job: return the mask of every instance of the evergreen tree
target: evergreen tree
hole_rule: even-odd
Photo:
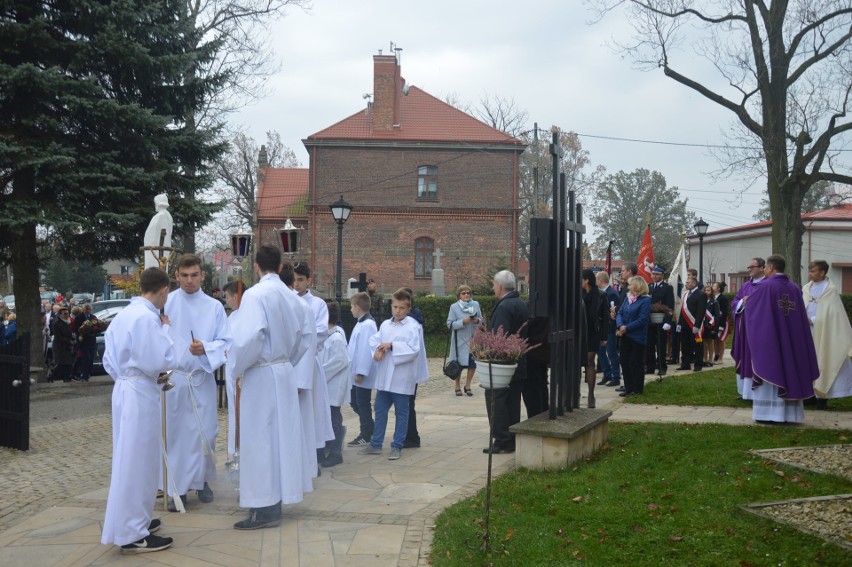
[[[182,13],[183,2],[168,0],[4,0],[0,14],[0,256],[12,263],[21,331],[36,331],[38,316],[38,244],[46,240],[68,257],[98,260],[133,255],[141,244],[141,236],[153,211],[153,196],[162,192],[169,194],[177,232],[207,220],[215,206],[179,198],[210,183],[204,164],[218,156],[224,148],[213,142],[215,131],[185,127],[186,120],[223,78],[213,74],[187,80],[193,67],[211,63],[217,44],[204,43]]]

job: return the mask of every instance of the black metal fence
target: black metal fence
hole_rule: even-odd
[[[24,451],[29,450],[30,398],[30,347],[31,337],[29,333],[24,333],[11,343],[4,345],[0,345],[0,445]]]

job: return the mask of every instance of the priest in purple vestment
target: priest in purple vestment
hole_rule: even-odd
[[[765,262],[763,258],[756,257],[750,260],[747,267],[750,279],[741,286],[731,304],[731,312],[734,319],[734,335],[732,341],[731,355],[735,362],[738,395],[749,400],[748,392],[744,392],[743,385],[744,381],[749,380],[753,375],[751,365],[751,356],[749,350],[747,338],[747,331],[745,321],[745,310],[746,300],[754,286],[758,284],[765,279]]]
[[[745,324],[748,329],[747,338],[753,373],[750,386],[756,394],[753,398],[753,413],[756,420],[781,422],[802,420],[803,415],[802,400],[814,396],[813,382],[819,375],[816,353],[810,333],[806,310],[799,286],[789,280],[784,273],[786,262],[783,256],[773,255],[766,259],[765,280],[750,290],[745,311]]]

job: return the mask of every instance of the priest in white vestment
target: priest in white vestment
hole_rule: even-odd
[[[819,409],[827,409],[827,398],[838,398],[852,396],[852,364],[849,357],[852,353],[852,327],[836,286],[827,276],[828,264],[823,260],[816,260],[809,264],[809,281],[803,288],[803,298],[806,306],[815,344],[820,375],[814,383],[814,389]]]
[[[240,307],[240,315],[233,330],[234,341],[231,353],[234,374],[242,377],[240,412],[240,506],[250,509],[248,518],[233,525],[237,529],[255,529],[280,525],[281,505],[299,502],[303,497],[302,466],[302,422],[299,409],[298,388],[294,367],[310,349],[311,336],[302,332],[299,314],[300,299],[286,288],[278,275],[281,260],[280,253],[276,248],[264,245],[257,251],[255,269],[261,277],[259,282],[244,293]]]
[[[143,296],[133,298],[130,304],[115,317],[105,334],[104,368],[115,381],[112,397],[113,452],[111,478],[101,543],[122,546],[121,553],[137,553],[162,550],[171,545],[172,539],[152,535],[161,522],[152,519],[161,461],[161,390],[156,382],[159,374],[171,368],[176,360],[175,348],[168,332],[169,326],[168,318],[160,316],[159,311],[165,304],[169,288],[169,277],[162,269],[151,268],[144,271],[140,279]]]
[[[176,384],[166,399],[168,474],[168,491],[172,498],[181,497],[186,505],[187,490],[196,490],[200,501],[211,502],[214,496],[208,483],[216,478],[215,445],[218,430],[217,387],[213,373],[226,362],[226,353],[232,342],[229,323],[222,303],[200,290],[204,276],[200,257],[193,254],[183,254],[178,261],[177,278],[180,288],[170,293],[165,308],[166,315],[173,321],[169,332],[175,344],[178,357],[171,380]],[[169,510],[176,511],[174,505]]]

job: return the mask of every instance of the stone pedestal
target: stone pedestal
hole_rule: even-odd
[[[513,426],[509,429],[516,434],[516,448],[515,457],[517,465],[532,469],[563,469],[584,458],[593,454],[603,446],[608,436],[608,419],[613,414],[610,410],[594,409],[577,409],[554,420],[549,420],[548,411]]]
[[[445,289],[444,276],[444,270],[441,268],[436,268],[432,270],[432,280],[431,291],[433,295],[440,296],[444,296],[446,293]]]

